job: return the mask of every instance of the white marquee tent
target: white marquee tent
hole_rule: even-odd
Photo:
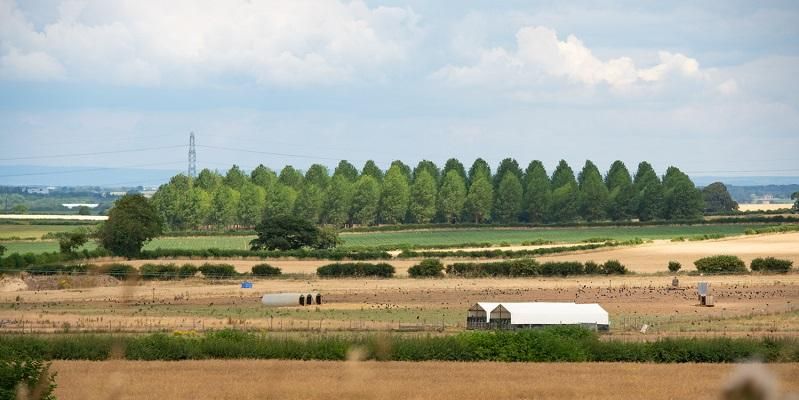
[[[473,327],[488,327],[510,325],[509,327],[529,327],[553,325],[577,325],[592,326],[598,329],[607,329],[609,325],[609,314],[598,304],[582,304],[559,302],[526,302],[522,303],[512,302],[479,302],[470,308],[467,323]]]

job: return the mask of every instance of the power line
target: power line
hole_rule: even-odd
[[[111,154],[115,154],[135,152],[177,148],[186,147],[186,145],[175,145],[173,146],[164,146],[123,150],[108,151],[85,153],[59,154],[39,156],[30,156],[6,158],[0,158],[0,161],[11,161],[35,159],[56,158],[63,158],[74,157],[89,156]]]
[[[704,171],[683,171],[686,173],[750,173],[773,172],[799,172],[799,169],[775,169],[773,170],[726,170]]]
[[[224,147],[220,146],[206,145],[196,145],[196,147],[239,152],[268,155],[276,156],[315,159],[338,161],[342,160],[342,158],[328,157],[308,155],[286,153],[270,152],[247,149]],[[351,159],[354,161],[367,161],[365,160]],[[372,160],[376,162],[376,160]]]
[[[64,174],[75,173],[99,171],[126,168],[137,168],[144,167],[165,165],[182,164],[182,162],[166,162],[162,163],[155,163],[131,165],[122,166],[106,167],[88,168],[77,170],[56,171],[48,172],[39,172],[16,174],[12,174],[0,175],[0,178],[13,177],[27,176],[50,175]]]

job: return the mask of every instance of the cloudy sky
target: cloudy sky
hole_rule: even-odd
[[[661,171],[673,164],[694,175],[799,175],[799,79],[799,3],[792,1],[643,2],[417,1],[166,1],[126,0],[112,1],[0,0],[0,165],[84,166],[185,169],[188,132],[197,133],[198,168],[225,168],[234,162],[248,169],[260,163],[277,168],[287,163],[303,168],[315,162],[332,165],[344,157],[359,166],[370,157],[383,166],[398,158],[412,165],[424,158],[440,162],[455,156],[468,165],[478,156],[494,164],[508,155],[523,164],[539,158],[551,169],[562,157],[578,168],[589,158],[605,170],[615,158],[633,165],[648,159]]]

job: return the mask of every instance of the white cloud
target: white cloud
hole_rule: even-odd
[[[0,54],[8,66],[0,71],[0,79],[63,79],[128,85],[191,84],[198,82],[223,83],[227,80],[249,80],[268,85],[334,84],[361,78],[379,77],[382,70],[404,60],[420,33],[417,16],[408,8],[370,7],[358,0],[346,3],[337,0],[284,2],[235,0],[220,2],[123,0],[116,2],[94,1],[65,1],[60,4],[57,17],[37,29],[12,0],[0,0]],[[21,58],[40,66],[31,69]]]
[[[705,77],[696,60],[682,54],[663,51],[658,52],[659,63],[648,68],[639,68],[630,57],[620,57],[602,61],[579,39],[573,35],[569,35],[565,41],[560,40],[555,31],[546,27],[530,26],[519,29],[516,35],[516,50],[510,50],[500,47],[482,50],[479,59],[473,66],[457,66],[449,65],[436,71],[433,76],[449,83],[458,85],[493,84],[502,82],[511,85],[543,83],[554,78],[591,87],[597,85],[604,84],[616,89],[626,89],[636,85],[663,82],[673,78],[703,79]]]

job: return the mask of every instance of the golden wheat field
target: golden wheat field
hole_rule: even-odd
[[[397,399],[614,399],[715,399],[730,380],[730,375],[741,366],[710,364],[563,363],[510,363],[400,362],[233,360],[167,362],[107,361],[55,361],[52,369],[58,373],[56,395],[61,399]],[[781,393],[799,393],[799,364],[770,364],[765,367],[778,380]]]

